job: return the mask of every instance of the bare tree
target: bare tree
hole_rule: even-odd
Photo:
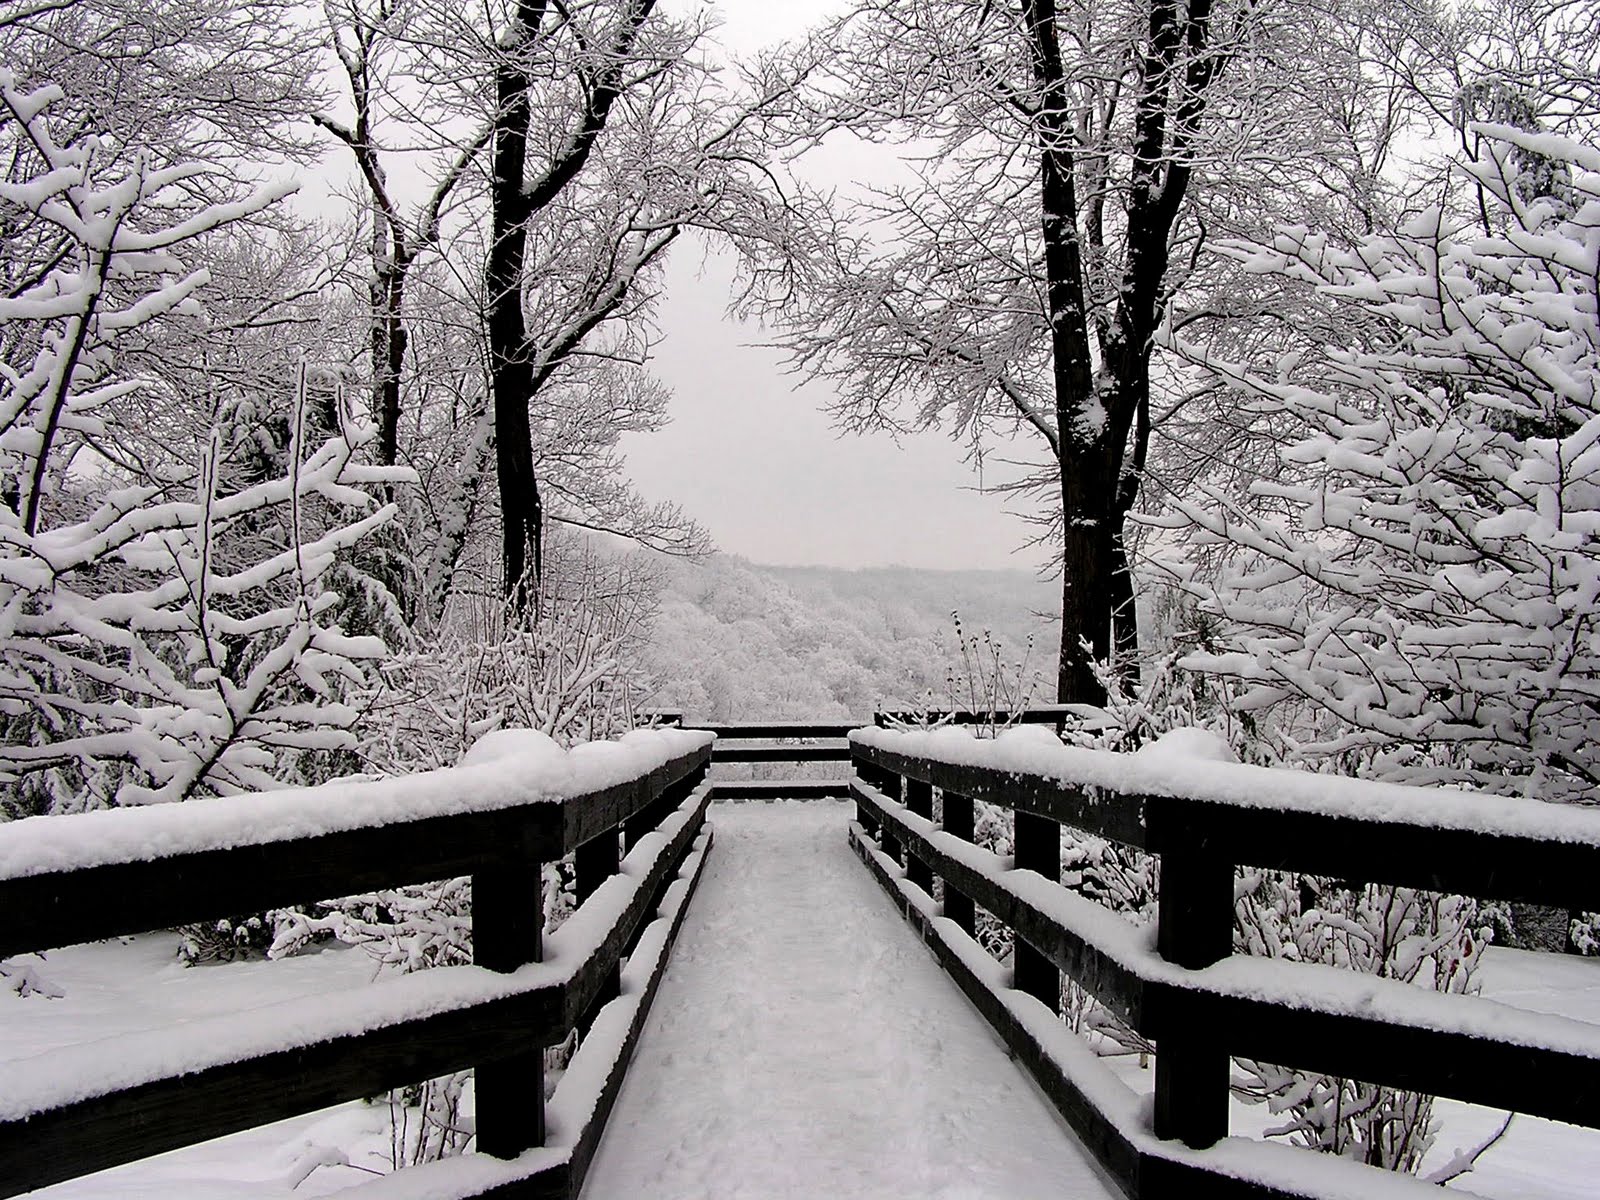
[[[410,33],[418,18],[418,6],[406,0],[381,0],[369,5],[356,0],[330,0],[325,9],[329,42],[338,61],[350,111],[348,121],[328,111],[313,111],[311,119],[349,149],[365,191],[369,244],[369,344],[372,409],[378,428],[377,457],[383,466],[398,462],[403,372],[408,344],[407,290],[415,264],[440,244],[444,218],[476,161],[489,142],[493,124],[485,117],[455,121],[428,103],[428,93],[414,78],[420,55]],[[390,160],[403,157],[409,167],[424,153],[438,160],[428,179],[421,202],[409,204],[390,182]],[[382,127],[392,115],[404,141],[397,146],[386,143]],[[408,85],[421,93],[417,102],[408,102],[403,93]],[[462,137],[448,136],[464,124]]]
[[[1160,0],[1059,10],[1053,0],[935,4],[922,0],[871,0],[834,26],[835,60],[819,72],[812,68],[796,136],[815,136],[840,127],[883,141],[914,139],[916,183],[875,190],[824,223],[797,270],[803,303],[783,307],[784,339],[804,369],[842,384],[841,417],[854,426],[934,425],[948,420],[978,443],[988,430],[1025,431],[1041,442],[1048,457],[1020,486],[1050,494],[1052,548],[1062,571],[1063,606],[1057,695],[1066,702],[1104,698],[1091,664],[1111,657],[1114,622],[1127,646],[1134,626],[1123,525],[1138,496],[1151,426],[1151,344],[1201,231],[1184,223],[1197,178],[1248,153],[1234,124],[1242,98],[1219,85],[1263,36],[1255,3]],[[1225,118],[1213,132],[1208,117],[1219,102]]]
[[[438,16],[430,40],[432,63],[419,80],[456,79],[458,111],[487,117],[490,154],[483,287],[491,421],[501,520],[504,593],[514,609],[525,610],[538,591],[544,527],[553,514],[540,466],[541,400],[548,388],[577,389],[615,363],[642,369],[654,336],[648,324],[658,271],[684,230],[695,228],[737,234],[747,221],[764,220],[772,201],[753,140],[753,121],[771,97],[733,97],[699,53],[705,33],[704,19],[678,20],[659,13],[653,0],[595,0],[575,6],[516,0],[474,35],[464,31],[470,20],[452,13]],[[699,549],[704,535],[657,507],[640,523],[638,506],[628,506],[629,519],[613,530],[666,549]],[[487,72],[474,73],[465,55],[490,47]],[[565,519],[583,519],[581,505],[561,507]],[[463,480],[483,474],[464,460]],[[601,510],[587,501],[590,519]]]

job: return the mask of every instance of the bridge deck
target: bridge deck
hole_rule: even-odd
[[[716,844],[585,1188],[584,1199],[650,1198],[917,1197],[1095,1200],[1117,1196],[1051,1109],[852,856],[845,839],[847,804],[714,805]]]

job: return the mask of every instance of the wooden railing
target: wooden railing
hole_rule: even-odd
[[[717,739],[713,746],[713,762],[742,764],[839,762],[848,761],[849,751],[846,734],[860,723],[850,722],[796,722],[770,721],[703,723],[687,722],[681,712],[656,710],[647,715],[660,726],[686,728],[712,733]],[[716,778],[709,784],[715,800],[753,801],[841,799],[849,797],[849,779],[843,777],[823,779],[744,779]]]
[[[1324,966],[1233,957],[1235,866],[1284,870],[1482,898],[1593,909],[1600,894],[1600,813],[1413,789],[1384,789],[1373,804],[1347,803],[1360,785],[1330,802],[1323,784],[1280,804],[1261,800],[1304,791],[1305,774],[1206,764],[1187,795],[1151,795],[1151,775],[1127,756],[1065,750],[1046,776],[984,764],[985,751],[914,751],[921,742],[863,731],[852,744],[858,814],[851,843],[958,982],[1129,1196],[1320,1197],[1331,1174],[1358,1172],[1335,1187],[1339,1195],[1421,1195],[1424,1184],[1324,1156],[1280,1146],[1227,1138],[1231,1057],[1237,1056],[1600,1128],[1600,1027]],[[1160,856],[1160,880],[1155,947],[1135,927],[1059,885],[1061,824]],[[1136,1098],[1057,1018],[1062,970],[1119,1018],[1156,1043],[1154,1109],[1147,1124]],[[974,799],[1002,806],[1015,813],[1014,862],[972,844]],[[979,905],[1015,933],[1014,968],[1007,973],[972,940]],[[1248,783],[1249,801],[1229,799],[1226,781]],[[942,822],[932,821],[934,788],[942,793]],[[933,900],[933,878],[943,880],[943,908]]]
[[[651,768],[578,795],[552,800],[507,777],[517,760],[395,780],[190,803],[177,821],[168,807],[24,820],[0,828],[0,957],[275,907],[461,876],[472,881],[473,966],[439,968],[257,1010],[205,1046],[177,1045],[168,1030],[119,1038],[114,1050],[71,1048],[0,1068],[0,1196],[10,1196],[161,1152],[475,1066],[477,1151],[486,1158],[460,1196],[576,1197],[710,843],[705,821],[710,740],[679,735]],[[579,907],[548,939],[543,938],[542,864],[574,854]],[[559,1139],[546,1147],[543,1052],[577,1028],[587,1031],[550,1104],[563,1112]],[[621,962],[627,954],[629,986],[618,1000]]]
[[[847,735],[863,722],[769,721],[720,722],[689,722],[681,712],[662,710],[648,715],[659,724],[710,731],[717,737],[712,756],[715,763],[743,764],[845,762],[851,758]],[[1067,706],[1045,706],[1016,711],[920,710],[878,710],[872,720],[878,727],[893,724],[1047,724],[1060,730],[1070,714]],[[713,784],[715,798],[733,800],[846,798],[850,795],[848,778],[775,780],[717,779]]]
[[[1074,705],[1044,705],[1015,710],[996,709],[990,710],[933,709],[927,710],[879,710],[874,713],[874,725],[881,727],[900,725],[912,726],[937,724],[946,725],[1004,727],[1018,725],[1048,725],[1060,732],[1073,717]]]

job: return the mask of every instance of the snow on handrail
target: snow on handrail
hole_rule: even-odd
[[[1576,906],[1588,900],[1600,865],[1600,811],[1526,800],[1370,782],[1229,763],[1194,730],[1133,755],[1066,747],[1048,731],[1015,729],[981,740],[962,730],[896,731],[873,728],[851,732],[857,814],[851,842],[943,962],[1132,1197],[1169,1195],[1220,1175],[1254,1180],[1261,1196],[1360,1196],[1359,1181],[1327,1179],[1306,1190],[1282,1186],[1295,1172],[1259,1171],[1263,1154],[1226,1136],[1230,1054],[1599,1128],[1600,1026],[1322,965],[1233,955],[1235,870],[1242,865],[1488,898]],[[1035,1025],[1055,1028],[1063,971],[1156,1045],[1155,1106],[1135,1119],[1101,1093]],[[1142,929],[1063,887],[1058,880],[1062,823],[1146,848],[1161,857],[1157,923]],[[1014,810],[1016,816],[1010,860],[974,843],[974,798]],[[1012,969],[1001,973],[973,938],[978,905],[1014,931]],[[943,792],[943,819],[932,821],[933,787]],[[942,904],[932,901],[935,876],[943,882]]]
[[[207,851],[291,841],[442,816],[499,811],[516,806],[571,801],[639,778],[678,758],[711,745],[713,735],[699,730],[634,730],[615,742],[586,743],[564,751],[553,745],[468,759],[463,765],[387,779],[345,781],[265,793],[194,799],[178,804],[113,809],[78,814],[31,817],[0,825],[0,881],[119,863],[133,863]]]
[[[1530,799],[1372,781],[1279,768],[1262,767],[1163,751],[1160,743],[1133,754],[1068,746],[1048,731],[1029,726],[1006,730],[993,739],[977,738],[967,728],[951,727],[922,731],[862,727],[848,734],[852,744],[955,766],[972,766],[1056,781],[1069,786],[1092,787],[1125,796],[1163,796],[1245,808],[1352,818],[1377,822],[1532,838],[1600,848],[1600,808],[1557,805]]]

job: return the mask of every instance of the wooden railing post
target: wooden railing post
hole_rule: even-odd
[[[932,787],[929,783],[907,776],[905,780],[905,804],[909,811],[931,821],[932,815]],[[906,865],[908,880],[928,894],[932,894],[932,872],[928,865],[919,859],[908,848]]]
[[[576,847],[574,858],[576,902],[580,905],[619,870],[621,829],[614,827]],[[580,1035],[586,1035],[600,1009],[620,994],[620,963],[614,965],[600,985],[592,1005],[579,1022]]]
[[[879,832],[879,824],[873,812],[858,802],[856,808],[856,821],[869,836],[876,838]],[[874,785],[875,767],[861,758],[856,750],[852,747],[852,762],[856,775],[862,782]]]
[[[974,803],[970,797],[942,790],[942,827],[945,832],[968,842],[974,841]],[[976,933],[975,906],[972,898],[960,892],[946,878],[943,888],[943,914],[970,935]]]
[[[534,856],[512,853],[497,863],[480,868],[471,878],[474,964],[499,972],[510,972],[542,958],[543,907],[542,898],[542,865]],[[475,1067],[476,1132],[479,1152],[508,1159],[545,1142],[543,1047],[530,1051],[480,1063]]]
[[[1060,825],[1050,818],[1015,810],[1013,836],[1015,867],[1020,870],[1033,870],[1054,884],[1060,882]],[[1061,1012],[1061,975],[1053,961],[1029,945],[1013,929],[1013,986],[1039,999],[1055,1011]]]
[[[897,803],[901,801],[901,775],[881,767],[874,767],[871,782],[891,800]],[[898,864],[904,865],[904,857],[903,848],[899,839],[894,833],[891,826],[886,824],[881,831],[881,844],[884,853]]]
[[[1163,958],[1184,968],[1201,969],[1229,956],[1232,951],[1234,904],[1234,865],[1192,831],[1165,836],[1160,854],[1157,949]],[[1180,1140],[1194,1148],[1208,1147],[1228,1135],[1230,1060],[1227,1050],[1206,1027],[1165,1028],[1158,1038],[1153,1123],[1157,1137]]]

